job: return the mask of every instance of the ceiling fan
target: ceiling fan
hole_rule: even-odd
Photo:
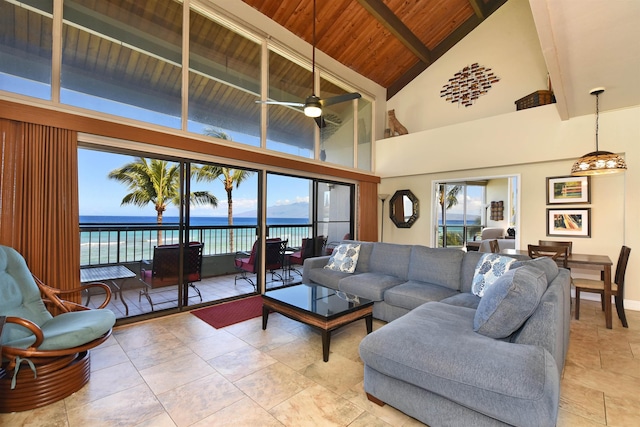
[[[256,103],[272,104],[299,107],[303,107],[304,114],[308,117],[314,118],[317,124],[321,129],[327,125],[322,116],[324,107],[356,99],[361,98],[361,94],[356,92],[354,93],[348,93],[324,99],[318,97],[313,89],[315,85],[315,62],[316,40],[316,0],[313,0],[313,33],[312,44],[313,48],[312,55],[312,94],[306,98],[305,102],[263,101],[258,100]]]

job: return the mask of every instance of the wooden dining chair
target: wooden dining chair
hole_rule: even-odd
[[[615,299],[615,304],[619,319],[621,320],[623,327],[628,328],[626,317],[623,304],[624,292],[625,274],[631,248],[626,246],[622,246],[619,256],[616,268],[615,277],[611,285],[611,292]],[[575,288],[575,319],[579,320],[580,296],[580,292],[588,292],[600,294],[602,310],[605,311],[605,305],[611,301],[605,301],[604,294],[604,280],[598,280],[577,278],[573,280]]]
[[[530,258],[546,257],[550,257],[559,264],[562,268],[567,268],[568,260],[568,246],[554,246],[538,245],[534,245],[528,244],[528,254]]]
[[[572,241],[561,241],[543,240],[539,240],[539,245],[542,246],[567,246],[568,248],[568,255],[572,255]]]
[[[499,253],[500,251],[500,249],[498,241],[494,239],[495,240],[490,240],[489,244],[490,246],[491,253]]]
[[[561,241],[543,240],[539,240],[539,245],[542,246],[564,246],[568,247],[567,254],[569,257],[572,253],[572,241]],[[568,269],[571,270],[567,265],[563,265],[563,267]],[[571,277],[571,283],[573,286],[573,277]]]

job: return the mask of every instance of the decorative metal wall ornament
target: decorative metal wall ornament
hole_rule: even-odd
[[[469,107],[482,95],[486,94],[493,84],[498,82],[501,79],[495,75],[490,68],[486,68],[475,63],[465,67],[459,71],[445,84],[440,92],[440,96],[449,102]]]

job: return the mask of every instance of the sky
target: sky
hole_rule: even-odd
[[[103,152],[80,148],[78,152],[79,192],[80,215],[154,216],[156,212],[151,204],[143,208],[132,205],[121,206],[122,199],[129,192],[126,185],[108,177],[108,173],[134,160],[134,156]],[[268,188],[267,207],[309,201],[309,180],[269,174],[267,184]],[[218,207],[215,209],[209,206],[191,206],[191,216],[227,216],[226,193],[221,182],[217,181],[210,183],[192,183],[192,191],[205,190],[212,192],[218,199]],[[233,190],[233,210],[237,214],[249,211],[257,211],[257,175],[255,174]],[[168,216],[179,216],[176,207],[171,207],[163,215]]]

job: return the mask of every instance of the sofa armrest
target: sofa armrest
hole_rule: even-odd
[[[314,257],[308,258],[304,260],[303,268],[302,283],[310,283],[309,276],[309,270],[316,268],[323,268],[327,263],[331,256],[321,256],[319,257]]]

